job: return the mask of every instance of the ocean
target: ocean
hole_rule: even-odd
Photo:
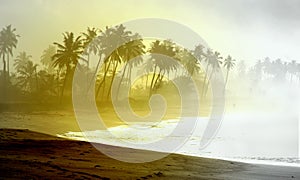
[[[216,136],[210,139],[210,143],[204,148],[200,148],[200,142],[204,131],[208,123],[208,117],[188,117],[166,120],[159,122],[138,122],[127,125],[122,125],[101,130],[97,130],[80,132],[67,132],[63,134],[58,134],[58,136],[75,140],[79,140],[132,148],[139,148],[156,151],[165,152],[168,148],[152,146],[146,146],[143,148],[142,144],[147,144],[163,140],[167,137],[170,139],[176,139],[185,142],[169,153],[175,153],[200,157],[204,157],[228,160],[242,162],[257,164],[263,164],[289,166],[296,166],[300,167],[299,150],[299,135],[298,116],[286,115],[283,113],[268,113],[262,112],[260,113],[245,113],[225,114]],[[181,121],[189,121],[196,119],[197,123],[193,130],[189,132],[189,137],[186,139],[178,134],[171,134]]]

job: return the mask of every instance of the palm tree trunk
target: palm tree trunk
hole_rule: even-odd
[[[228,80],[229,72],[229,68],[227,71],[225,83],[225,87],[226,87]]]
[[[146,78],[146,82],[145,89],[147,89],[148,81],[149,77],[148,79],[149,75],[147,73]]]
[[[152,89],[154,89],[154,87],[156,87],[159,81],[162,76],[162,75],[161,71],[163,70],[160,70],[158,75],[153,85]]]
[[[129,68],[128,79],[128,84],[131,85],[131,80],[132,68]]]
[[[89,78],[89,68],[90,54],[88,53],[87,61],[87,65],[86,76],[87,80],[86,87],[86,92],[88,92],[89,88],[89,82],[88,84]]]
[[[35,74],[36,86],[36,90],[37,92],[39,88],[37,87],[39,87],[38,84],[38,76],[36,68],[35,69]]]
[[[107,73],[106,75],[105,73],[103,80],[102,79],[103,83],[102,81],[103,84],[101,96],[101,100],[103,100],[105,92],[106,85],[106,81]],[[110,68],[110,63],[109,63],[108,67],[106,63],[105,65],[104,69],[105,67],[105,72],[108,73],[108,72]]]
[[[126,69],[127,69],[128,63],[126,63],[123,71],[122,76],[118,85],[116,95],[116,100],[118,100],[119,95],[119,91],[122,81],[123,81]]]
[[[204,80],[203,83],[202,87],[201,91],[202,89],[201,97],[205,96],[204,95],[204,90],[206,82],[208,70],[209,64],[207,64],[205,72]]]
[[[225,93],[226,86],[228,81],[229,69],[227,69],[226,78],[224,86],[224,91]]]
[[[206,97],[208,89],[210,81],[211,81],[213,75],[214,69],[213,67],[210,74],[210,75],[208,79],[208,80],[205,90],[205,94],[204,94]]]
[[[6,84],[5,85],[6,79],[6,64],[5,55],[3,54],[2,58],[3,56],[3,76],[4,88]]]
[[[162,80],[165,75],[165,70],[162,75],[161,74],[158,82],[159,84],[163,81]]]
[[[9,61],[10,63],[9,58],[9,52],[7,55],[7,75],[8,73],[7,79],[9,83],[10,80],[10,70]]]
[[[149,92],[149,98],[151,96],[152,92],[152,88],[155,77],[155,73],[157,68],[157,65],[155,65],[155,66],[152,79],[151,82]]]
[[[109,90],[108,90],[106,99],[108,100],[110,95],[111,90],[114,78],[115,78],[115,76],[118,65],[118,63],[120,62],[116,61],[112,76],[112,78],[110,84]]]
[[[6,65],[5,56],[3,53],[3,70],[2,74],[3,82],[3,86],[2,90],[3,88],[2,94],[3,92],[2,97],[2,101],[4,101],[5,103],[6,99],[5,101],[6,97]]]
[[[95,77],[96,79],[96,75],[98,71],[98,70],[101,60],[102,54],[100,54],[99,57],[97,65],[94,73],[91,80],[90,81],[87,91],[88,92],[94,80]]]
[[[160,78],[161,74],[159,73],[155,81],[154,80],[153,88],[156,87],[157,83]]]
[[[64,81],[61,93],[60,100],[60,105],[62,103],[62,99],[64,94],[64,92],[66,85],[67,79],[69,72],[69,66],[67,66],[65,77],[64,76]]]
[[[60,70],[58,68],[57,73],[57,96],[59,99],[59,93],[60,89],[59,84]]]
[[[90,54],[88,52],[87,65],[87,69],[89,69],[89,64],[90,58]]]
[[[106,65],[106,62],[105,65],[106,66],[108,66],[104,68],[104,73],[102,81],[99,83],[96,94],[96,97],[98,97],[102,84],[104,83],[104,87],[105,85],[105,81],[107,74],[107,73],[109,70],[111,63],[111,59],[108,64],[109,65]]]

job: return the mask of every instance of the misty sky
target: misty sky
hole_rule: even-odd
[[[208,44],[212,48],[221,52],[223,56],[231,55],[238,60],[245,60],[248,64],[252,64],[257,60],[268,56],[272,58],[281,58],[287,60],[296,60],[300,63],[300,0],[228,0],[224,1],[210,0],[179,1],[173,0],[161,0],[150,1],[128,0],[124,1],[120,0],[109,1],[95,0],[15,0],[0,0],[0,28],[10,24],[17,28],[17,31],[21,36],[16,54],[20,51],[25,51],[33,55],[35,61],[39,61],[42,51],[55,41],[61,42],[63,32],[70,31],[78,33],[85,31],[87,27],[97,27],[102,28],[106,26],[115,25],[132,19],[148,17],[163,18],[173,20],[188,26],[199,34]]]

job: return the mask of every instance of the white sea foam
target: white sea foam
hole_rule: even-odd
[[[291,115],[287,116],[282,113],[272,114],[265,113],[255,114],[251,113],[245,114],[240,113],[225,116],[217,136],[213,138],[209,146],[202,150],[199,149],[200,141],[208,121],[208,118],[197,118],[198,123],[194,131],[186,143],[174,153],[203,157],[206,157],[260,164],[287,165],[292,166],[300,166],[298,154],[298,117]],[[156,124],[148,123],[137,123],[130,125],[123,125],[110,128],[106,130],[100,130],[81,132],[69,132],[58,136],[73,139],[100,143],[119,146],[132,147],[136,144],[151,143],[162,139],[171,134],[178,124],[179,120],[174,119],[172,120],[166,120]],[[148,150],[164,151],[162,147],[152,147]],[[174,136],[170,138],[183,138],[179,136]],[[119,142],[126,142],[125,145]],[[188,118],[183,118],[183,120],[188,120]]]

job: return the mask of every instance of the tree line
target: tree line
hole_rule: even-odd
[[[149,97],[158,89],[169,83],[169,79],[164,77],[173,76],[174,79],[183,79],[187,76],[192,76],[197,78],[202,96],[206,96],[209,86],[209,82],[214,78],[217,71],[221,68],[225,72],[224,87],[224,91],[228,81],[230,73],[236,65],[236,60],[230,56],[222,57],[220,53],[204,47],[203,45],[199,44],[193,49],[187,49],[179,46],[171,40],[154,40],[150,42],[146,42],[138,32],[132,32],[127,30],[125,26],[121,25],[105,29],[89,28],[84,32],[77,36],[72,32],[64,32],[62,42],[55,42],[44,50],[40,59],[40,63],[34,63],[32,56],[24,52],[19,52],[13,60],[14,73],[10,71],[10,62],[13,55],[13,50],[16,49],[18,42],[21,37],[17,34],[16,29],[10,25],[3,28],[0,34],[0,57],[2,58],[1,83],[1,88],[2,100],[11,96],[6,94],[12,93],[15,98],[17,93],[20,97],[34,97],[40,101],[49,101],[53,100],[62,102],[66,99],[70,99],[71,95],[72,80],[76,67],[85,72],[88,82],[95,78],[97,78],[95,92],[97,100],[110,100],[110,96],[113,82],[115,78],[119,79],[117,94],[121,85],[127,84],[131,84],[132,71],[136,66],[148,74],[142,88]],[[300,77],[300,65],[293,61],[289,63],[278,60],[272,61],[266,58],[265,61],[258,61],[255,66],[251,67],[249,72],[253,72],[257,78],[262,78],[262,74],[278,79],[285,80],[287,75],[291,79]],[[174,59],[176,61],[168,61],[162,57],[158,57],[157,54],[161,54],[167,57]],[[187,70],[185,71],[180,71],[180,63]],[[148,59],[142,58],[143,55],[149,55]],[[96,64],[96,67],[91,67],[91,64]],[[122,73],[118,73],[122,67],[123,69]],[[104,64],[100,68],[100,61]],[[206,64],[204,68],[200,64]],[[129,61],[134,58],[137,60]]]

